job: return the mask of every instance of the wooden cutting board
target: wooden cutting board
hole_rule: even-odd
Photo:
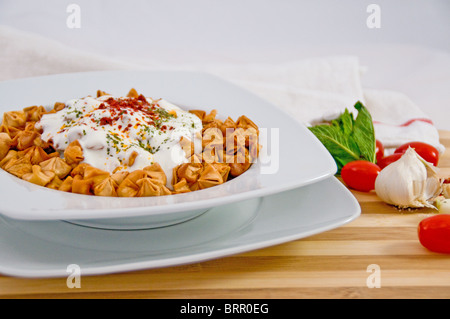
[[[417,235],[419,221],[437,212],[429,209],[422,209],[402,212],[380,201],[375,194],[352,191],[362,207],[362,215],[352,222],[336,229],[303,239],[259,250],[205,262],[181,266],[108,275],[81,277],[81,288],[68,289],[65,278],[39,279],[26,279],[0,276],[0,298],[297,298],[450,298],[450,255],[432,253],[420,245]],[[445,153],[440,160],[440,175],[450,177],[450,153]],[[450,132],[440,131],[441,141],[446,147],[450,148]]]

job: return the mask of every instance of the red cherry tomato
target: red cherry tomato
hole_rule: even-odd
[[[343,180],[347,185],[349,187],[359,191],[368,192],[375,188],[375,181],[378,175],[381,170],[378,165],[375,164],[368,161],[360,160],[347,163],[341,170],[341,176]]]
[[[424,219],[419,223],[418,228],[418,235],[420,243],[426,248],[431,251],[441,253],[450,253],[450,214],[438,214]]]
[[[431,163],[435,166],[437,166],[439,159],[439,153],[437,149],[433,146],[429,144],[421,142],[410,142],[405,144],[404,144],[397,148],[394,152],[395,153],[405,153],[408,148],[410,147],[414,149],[422,158]]]
[[[376,158],[377,162],[384,157],[384,147],[382,143],[378,140],[376,140]]]
[[[403,153],[396,153],[386,156],[379,160],[377,160],[377,165],[382,169],[388,165],[396,161],[401,157],[402,157]]]

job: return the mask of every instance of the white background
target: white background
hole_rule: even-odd
[[[368,71],[363,78],[363,86],[403,91],[426,112],[430,115],[438,128],[450,129],[450,0],[391,0],[387,1],[341,0],[298,1],[290,0],[158,0],[101,1],[67,0],[0,0],[0,24],[43,35],[77,49],[135,62],[158,61],[175,64],[217,62],[245,63],[250,62],[275,63],[309,57],[342,54],[358,55]],[[73,2],[81,7],[81,29],[71,29],[66,26],[67,6]],[[381,7],[381,29],[369,29],[365,23],[368,17],[367,6],[373,3]]]

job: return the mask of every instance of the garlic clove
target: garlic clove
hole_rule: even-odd
[[[436,202],[436,206],[439,212],[439,213],[448,214],[450,213],[450,199],[444,199],[442,200],[437,200]]]
[[[441,184],[437,174],[437,170],[432,164],[427,162],[416,153],[414,149],[409,148],[400,159],[385,167],[378,175],[375,184],[375,191],[380,199],[389,204],[403,208],[416,208],[425,207],[436,208],[431,203],[441,192]]]

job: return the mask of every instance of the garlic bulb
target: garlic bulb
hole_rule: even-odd
[[[379,198],[387,203],[402,208],[413,208],[424,207],[437,208],[430,203],[441,193],[441,183],[437,174],[436,168],[418,155],[414,149],[409,148],[401,158],[387,166],[380,172],[375,181],[375,191]]]

